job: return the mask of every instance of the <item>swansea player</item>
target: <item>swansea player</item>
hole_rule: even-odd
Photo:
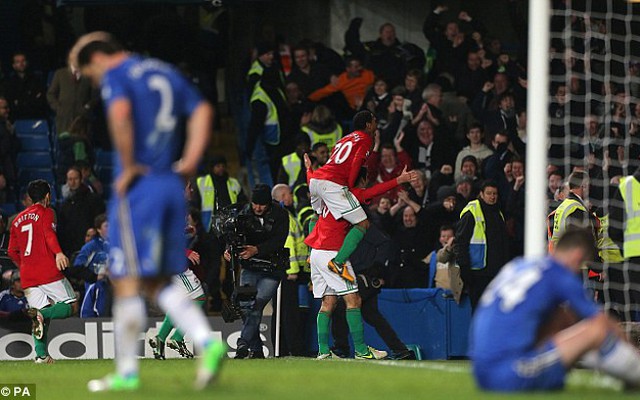
[[[551,256],[536,258],[519,258],[505,265],[483,294],[473,319],[471,331],[471,356],[474,376],[479,387],[486,390],[507,391],[557,390],[563,387],[567,372],[579,361],[584,367],[594,368],[620,379],[631,386],[637,387],[640,383],[640,357],[634,347],[625,340],[615,321],[605,315],[587,295],[583,287],[580,270],[585,261],[593,257],[595,245],[592,235],[587,230],[568,231],[560,237]]]
[[[111,137],[116,150],[114,191],[108,213],[111,244],[109,272],[114,286],[113,316],[116,345],[116,373],[89,382],[89,391],[131,390],[139,387],[138,336],[142,330],[146,315],[144,302],[140,295],[142,286],[179,328],[193,339],[196,349],[202,354],[196,380],[196,388],[203,388],[215,377],[226,351],[225,345],[213,338],[210,327],[201,309],[170,281],[171,276],[183,272],[184,242],[183,231],[186,206],[183,196],[185,179],[194,175],[210,136],[213,109],[187,80],[171,66],[159,60],[146,58],[126,52],[109,34],[93,32],[79,39],[71,54],[77,54],[77,62],[81,73],[100,85]],[[186,121],[186,143],[181,147],[180,120]]]
[[[373,139],[377,129],[377,120],[374,114],[367,110],[356,113],[353,120],[354,131],[337,142],[327,163],[315,171],[309,185],[311,200],[311,205],[317,214],[322,214],[326,208],[336,220],[344,219],[353,225],[344,239],[340,249],[335,256],[327,262],[327,267],[332,271],[351,283],[355,282],[355,278],[346,266],[346,262],[364,236],[369,225],[366,214],[350,190],[354,185],[360,169],[364,164],[373,146]]]
[[[358,293],[357,283],[352,283],[335,275],[325,268],[326,263],[335,257],[350,229],[350,223],[344,219],[336,219],[326,207],[309,235],[304,242],[311,247],[310,261],[311,265],[311,277],[314,297],[323,299],[317,318],[317,325],[319,352],[318,358],[323,359],[332,357],[329,347],[329,327],[332,313],[336,306],[339,296],[343,297],[346,305],[346,318],[354,345],[356,358],[363,359],[379,359],[387,357],[387,353],[367,346],[364,340],[361,310],[361,299]],[[351,191],[358,202],[366,203],[373,198],[386,192],[401,184],[417,180],[417,175],[415,171],[407,172],[406,168],[396,179],[381,183],[367,189],[360,187],[353,188]],[[305,154],[305,161],[308,177],[315,177],[315,172],[310,169],[311,163],[309,157]],[[356,182],[365,183],[367,174],[366,168],[362,168]],[[351,264],[347,261],[343,267],[354,276]]]
[[[50,206],[51,196],[49,184],[43,180],[36,180],[29,183],[27,193],[34,203],[19,214],[11,224],[8,254],[15,264],[19,267],[22,285],[30,307],[28,313],[34,322],[32,332],[35,344],[36,363],[52,363],[55,361],[47,353],[47,332],[50,319],[66,318],[72,315],[76,302],[75,293],[62,272],[69,265],[69,261],[60,248],[55,231],[54,213]]]

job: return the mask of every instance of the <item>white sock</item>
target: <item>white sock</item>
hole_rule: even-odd
[[[211,339],[211,328],[202,310],[190,299],[186,295],[183,290],[171,283],[160,290],[157,299],[157,303],[179,329],[189,335],[193,340],[196,347],[201,351]]]
[[[640,385],[640,356],[635,347],[611,334],[600,348],[600,360],[599,369],[608,374],[631,384],[636,385]]]
[[[117,373],[122,377],[138,375],[138,364],[139,335],[143,328],[143,323],[146,317],[145,304],[140,296],[114,299],[113,308],[113,314],[115,341],[115,360]]]

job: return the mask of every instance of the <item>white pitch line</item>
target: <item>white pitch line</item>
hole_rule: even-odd
[[[332,361],[362,363],[370,365],[387,366],[404,368],[421,369],[446,372],[451,373],[471,373],[471,366],[458,363],[454,365],[448,365],[444,362],[415,361],[397,360],[381,360],[373,361],[349,359],[334,359]],[[619,391],[622,389],[622,382],[602,373],[585,370],[572,370],[567,377],[567,383],[573,386],[581,386],[586,387],[611,389]]]

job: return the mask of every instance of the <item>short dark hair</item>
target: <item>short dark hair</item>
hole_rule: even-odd
[[[124,49],[121,44],[111,37],[108,41],[94,41],[89,43],[81,49],[78,55],[78,66],[81,68],[89,64],[93,55],[98,52],[110,55],[118,53]]]
[[[574,171],[568,176],[569,189],[575,189],[580,187],[586,182],[588,182],[589,178],[586,172],[582,171]]]
[[[569,249],[580,248],[585,251],[585,256],[586,260],[593,260],[596,253],[596,243],[592,234],[588,229],[570,228],[561,235],[555,247],[556,251],[571,250]]]
[[[442,224],[439,230],[440,232],[448,230],[453,230],[455,233],[455,229],[453,225],[449,224]]]
[[[480,190],[482,191],[480,192],[484,192],[487,187],[492,187],[497,189],[498,187],[496,181],[489,179],[487,179],[482,182]]]
[[[319,142],[314,143],[312,147],[311,146],[311,151],[314,152],[321,147],[328,147],[328,145],[324,142],[321,141]]]
[[[366,128],[366,124],[375,121],[375,115],[370,111],[366,110],[362,110],[355,114],[353,118],[353,126],[354,130],[363,130]]]
[[[103,223],[107,221],[107,217],[105,213],[104,213],[97,215],[94,219],[94,228],[98,229],[101,227]]]
[[[30,182],[27,189],[27,193],[34,203],[37,203],[43,200],[51,191],[50,185],[47,181],[40,179]]]

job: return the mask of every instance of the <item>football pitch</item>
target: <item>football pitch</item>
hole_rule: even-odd
[[[617,381],[591,371],[576,371],[571,373],[566,390],[561,392],[534,394],[490,394],[476,390],[470,372],[469,361],[403,361],[319,360],[303,358],[286,358],[259,360],[227,360],[219,379],[213,386],[202,392],[196,392],[192,388],[196,365],[194,360],[141,360],[141,388],[135,392],[91,394],[86,389],[86,381],[105,375],[113,370],[113,361],[107,360],[58,361],[52,365],[43,365],[30,362],[1,362],[0,385],[36,383],[36,398],[42,400],[71,399],[169,399],[173,400],[222,399],[274,399],[281,400],[346,399],[350,400],[365,399],[528,399],[533,398],[556,399],[605,399],[628,398]]]

